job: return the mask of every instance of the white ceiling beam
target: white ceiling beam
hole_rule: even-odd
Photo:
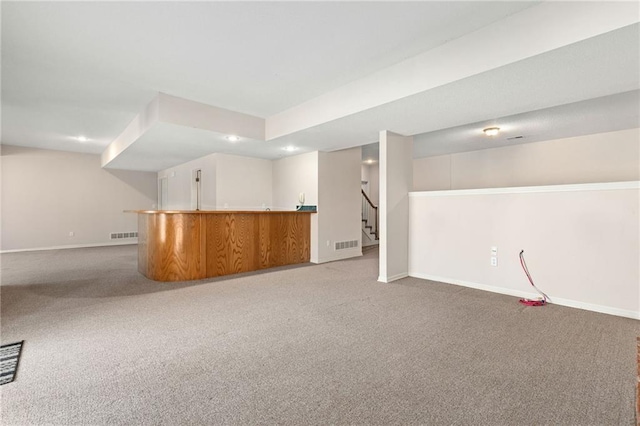
[[[146,107],[104,151],[101,156],[102,168],[108,165],[158,123],[166,123],[201,129],[245,138],[261,140],[265,140],[265,120],[261,118],[204,104],[197,102],[172,96],[160,92]]]
[[[107,147],[101,154],[101,166],[105,167],[121,154],[138,139],[158,122],[159,118],[159,97],[156,96],[146,107],[144,111],[137,115],[134,119],[116,139],[111,143]]]
[[[197,102],[160,93],[159,97],[160,105],[160,121],[173,124],[213,131],[219,133],[239,136],[245,138],[260,140],[265,140],[265,119]]]
[[[475,75],[639,22],[639,4],[635,2],[546,2],[520,12],[486,27],[334,90],[266,119],[266,140],[274,139],[376,107]]]

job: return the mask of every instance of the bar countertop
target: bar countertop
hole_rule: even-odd
[[[125,213],[152,214],[271,214],[294,213],[317,213],[317,211],[299,210],[124,210]]]

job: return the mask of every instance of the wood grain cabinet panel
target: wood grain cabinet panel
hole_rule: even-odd
[[[176,281],[201,279],[206,270],[204,245],[205,241],[203,233],[202,217],[190,215],[155,214],[153,215],[140,215],[138,235],[139,243],[139,271],[149,278],[158,281]]]
[[[218,276],[254,270],[258,269],[258,248],[255,243],[256,235],[256,216],[249,214],[228,214],[224,215],[205,215],[207,226],[207,266],[208,276]]]
[[[144,276],[157,281],[182,281],[200,279],[263,269],[278,266],[310,262],[310,212],[182,212],[136,211],[138,215],[138,269]]]

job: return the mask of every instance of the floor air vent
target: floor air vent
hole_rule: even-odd
[[[118,232],[116,233],[111,233],[110,235],[110,239],[114,240],[115,239],[138,238],[138,232]]]
[[[335,242],[335,250],[340,250],[358,247],[358,240],[353,240],[351,241]]]

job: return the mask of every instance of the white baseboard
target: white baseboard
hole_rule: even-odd
[[[320,258],[316,261],[311,263],[315,263],[319,264],[324,263],[356,257],[362,256],[362,251],[360,247],[356,247],[358,248],[340,250],[340,252],[336,251],[336,254],[330,257]]]
[[[612,315],[640,320],[640,312],[636,312],[622,309],[599,305],[576,301],[568,299],[558,298],[553,298],[552,303],[564,306],[586,310],[607,314]]]
[[[409,272],[409,276],[422,279],[457,285],[497,293],[523,298],[536,299],[540,297],[540,294],[506,288],[493,286],[472,282],[444,277],[435,276],[416,272]],[[606,306],[592,304],[574,300],[553,297],[549,297],[549,302],[554,304],[617,316],[640,320],[640,312],[627,310]]]
[[[132,245],[139,244],[136,238],[132,239],[132,240],[125,242],[94,243],[86,244],[67,245],[59,246],[43,247],[22,249],[6,250],[0,250],[0,254],[11,253],[23,252],[40,251],[51,250],[70,249],[79,248],[102,247],[111,246]]]
[[[384,277],[379,275],[378,280],[379,282],[388,283],[404,278],[408,277],[409,275],[406,271],[402,273],[397,274],[390,276]]]

